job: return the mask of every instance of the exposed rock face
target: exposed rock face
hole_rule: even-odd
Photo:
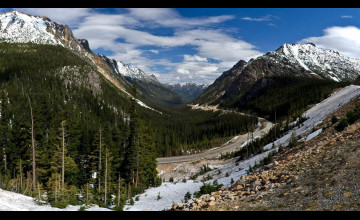
[[[149,82],[160,84],[160,82],[158,81],[154,75],[148,75],[146,74],[140,69],[135,66],[132,66],[124,63],[120,61],[116,61],[115,59],[111,59],[102,54],[98,54],[98,56],[112,68],[114,72],[118,74],[118,75],[122,75],[127,78]]]
[[[83,39],[77,39],[78,43],[82,45],[84,49],[89,50],[87,51],[91,51],[88,41],[89,40]]]
[[[115,59],[111,59],[106,56],[102,54],[98,54],[98,57],[111,67],[111,69],[112,69],[114,73],[121,74],[118,72],[118,68],[117,63]]]

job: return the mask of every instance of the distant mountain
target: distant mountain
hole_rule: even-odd
[[[144,102],[151,103],[154,107],[154,105],[163,104],[169,105],[177,104],[181,104],[185,102],[185,99],[180,95],[171,90],[164,85],[160,83],[154,75],[148,75],[143,71],[137,67],[126,64],[120,61],[116,61],[115,59],[111,59],[102,54],[97,55],[112,68],[114,72],[120,76],[124,77],[129,83],[137,85],[140,91],[140,96],[146,101]]]
[[[293,76],[302,76],[310,78],[323,79],[330,79],[337,82],[353,81],[360,75],[360,60],[355,58],[349,58],[336,51],[318,47],[314,44],[308,43],[306,44],[284,44],[275,51],[269,52],[255,59],[252,59],[248,62],[241,60],[229,70],[225,72],[197,98],[192,102],[202,104],[216,104],[238,100],[246,93],[256,81],[265,77],[286,75]]]
[[[204,91],[208,86],[208,84],[197,84],[193,82],[185,82],[187,83],[169,84],[170,83],[164,84],[167,88],[168,88],[177,93],[181,95],[188,101],[190,101],[194,99]]]

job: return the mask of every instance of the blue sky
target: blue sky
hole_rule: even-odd
[[[149,74],[155,74],[160,82],[167,83],[187,82],[192,81],[198,83],[211,83],[225,71],[229,69],[241,59],[248,60],[278,48],[285,43],[305,43],[310,41],[319,46],[337,50],[348,56],[360,58],[360,9],[318,9],[234,8],[190,8],[172,9],[162,8],[158,9],[150,8],[121,9],[55,8],[48,9],[44,8],[16,9],[34,15],[46,16],[56,22],[70,25],[75,37],[88,39],[92,50],[97,53],[103,53],[111,58],[137,66]],[[3,9],[0,11],[9,11],[15,9]]]

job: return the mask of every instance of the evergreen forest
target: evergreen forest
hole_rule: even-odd
[[[336,82],[331,80],[311,78],[306,77],[285,75],[281,76],[276,76],[266,77],[255,83],[251,89],[247,92],[236,102],[223,104],[223,107],[234,108],[240,111],[248,112],[265,118],[274,122],[276,116],[278,121],[279,120],[289,121],[297,118],[301,118],[302,114],[313,105],[320,102],[328,97],[335,89],[344,87],[350,84],[349,82]],[[268,82],[266,86],[259,89],[253,89],[264,80]]]

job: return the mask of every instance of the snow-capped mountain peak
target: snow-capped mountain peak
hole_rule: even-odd
[[[24,13],[17,11],[14,11],[6,13],[0,14],[0,40],[13,43],[27,43],[29,42],[42,44],[61,45],[63,46],[64,37],[55,36],[56,34],[56,29],[60,28],[47,17],[34,16]]]
[[[62,46],[87,57],[90,50],[87,40],[83,39],[77,40],[73,35],[70,29],[67,25],[62,25],[51,21],[48,17],[40,16],[35,16],[27,14],[22,12],[16,11],[9,12],[0,14],[0,42],[17,43],[32,43],[41,44],[58,45]]]
[[[152,79],[149,75],[145,74],[142,70],[137,67],[132,65],[126,64],[120,61],[117,61],[118,71],[125,76],[135,79],[139,79],[142,80],[147,79],[152,80]]]
[[[166,87],[181,95],[187,99],[188,101],[192,100],[202,93],[208,86],[208,84],[197,84],[194,82],[184,82],[182,83],[173,84],[167,83],[169,84],[164,84]]]
[[[342,54],[337,51],[320,47],[312,43],[308,43],[304,44],[285,44],[283,45],[275,51],[270,52],[261,57],[267,56],[266,57],[274,61],[282,63],[286,65],[298,66],[302,68],[307,72],[314,75],[318,75],[323,78],[327,78],[336,81],[343,81],[352,80],[356,79],[360,72],[360,59],[352,58],[346,56]]]
[[[130,77],[128,78],[134,79],[151,82],[159,83],[155,75],[148,75],[143,71],[139,68],[135,66],[123,63],[122,61],[116,61],[115,59],[111,59],[102,54],[98,54],[98,56],[110,66],[116,74],[121,75],[125,77]]]

